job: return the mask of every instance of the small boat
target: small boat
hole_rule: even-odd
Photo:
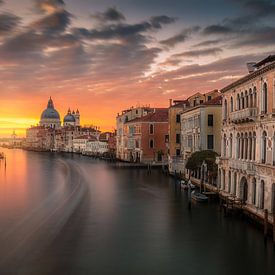
[[[183,190],[188,190],[189,185],[191,189],[192,190],[193,190],[197,187],[195,185],[190,182],[189,182],[182,180],[181,181],[181,188],[185,189]]]
[[[191,198],[198,202],[206,202],[208,201],[208,197],[205,195],[204,194],[193,191],[192,190],[191,197]]]
[[[0,152],[0,159],[4,159],[5,157],[4,153],[2,152]]]

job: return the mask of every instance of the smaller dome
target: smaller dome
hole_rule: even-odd
[[[67,114],[64,118],[64,123],[67,122],[75,122],[75,119],[73,115],[69,114]]]

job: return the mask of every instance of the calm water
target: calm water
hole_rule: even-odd
[[[130,274],[238,274],[275,274],[275,255],[270,241],[264,245],[262,232],[240,220],[224,218],[215,204],[193,205],[191,213],[187,209],[186,193],[175,196],[172,179],[164,176],[159,171],[153,171],[152,175],[147,175],[146,171],[126,169],[114,169],[110,165],[86,157],[29,152],[18,150],[6,150],[7,158],[7,167],[5,172],[3,160],[0,165],[0,274]]]

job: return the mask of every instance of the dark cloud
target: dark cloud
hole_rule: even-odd
[[[217,39],[213,39],[215,40],[208,40],[195,44],[194,47],[205,47],[214,45],[218,44],[223,40]]]
[[[222,35],[231,33],[233,31],[230,27],[217,24],[218,25],[211,25],[204,28],[203,33],[205,35]]]
[[[200,27],[196,26],[194,27],[193,27],[185,29],[179,33],[167,39],[160,41],[160,43],[168,47],[173,47],[177,44],[183,42],[185,42],[190,36],[191,35],[196,32],[199,31]]]
[[[20,19],[19,17],[9,13],[3,13],[1,14],[0,15],[0,35],[10,34],[18,25],[20,23]]]
[[[165,25],[173,23],[176,21],[176,18],[165,16],[167,15],[163,15],[159,16],[155,16],[150,18],[150,22],[153,28],[157,29],[161,29],[163,25]]]
[[[177,54],[176,54],[172,56],[177,58],[180,57],[196,57],[212,55],[216,55],[221,53],[224,51],[220,48],[216,47],[215,48],[211,48],[196,50],[187,51]]]
[[[101,26],[98,28],[91,29],[89,30],[85,28],[73,28],[73,33],[82,38],[91,39],[107,39],[105,40],[117,38],[125,39],[125,38],[129,39],[138,37],[144,42],[148,40],[141,34],[152,30],[161,29],[163,25],[168,24],[174,22],[174,19],[166,16],[160,16],[156,17],[152,17],[150,20],[135,24],[131,24],[121,23]]]
[[[48,13],[49,12],[54,12],[59,9],[64,7],[65,4],[63,0],[34,0],[35,4],[35,7],[37,11],[41,12],[45,13],[44,12]]]
[[[105,12],[93,14],[91,16],[92,18],[97,20],[101,22],[112,21],[121,21],[126,20],[126,19],[123,13],[116,9],[118,8],[115,7],[109,7]]]
[[[55,33],[58,32],[62,32],[70,25],[71,21],[71,15],[65,10],[61,10],[50,14],[39,20],[32,23],[31,27],[36,29],[37,30],[45,32],[51,32]]]

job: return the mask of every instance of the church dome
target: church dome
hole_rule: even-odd
[[[75,117],[73,115],[68,113],[64,118],[64,123],[67,122],[75,122]]]
[[[60,120],[60,116],[59,114],[54,108],[53,102],[51,98],[50,98],[48,102],[47,108],[42,112],[41,116],[41,120],[46,119],[55,119]]]

